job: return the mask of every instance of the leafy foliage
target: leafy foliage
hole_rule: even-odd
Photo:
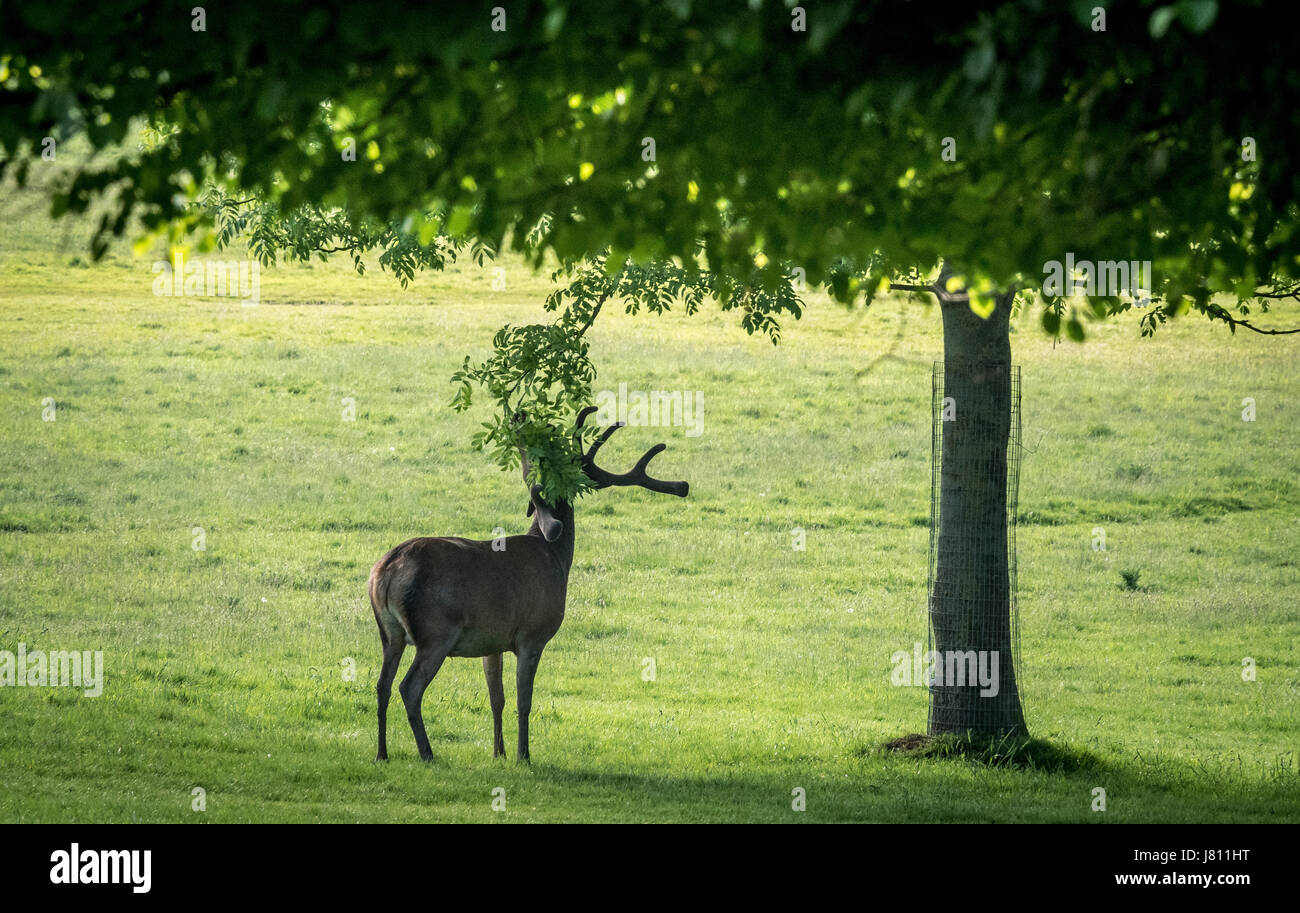
[[[420,232],[414,232],[411,218],[400,224],[383,224],[371,219],[355,219],[342,210],[324,211],[318,207],[304,206],[283,216],[275,205],[254,198],[238,200],[218,186],[209,186],[200,197],[199,206],[207,211],[215,227],[215,242],[222,247],[239,238],[247,243],[252,254],[264,265],[273,266],[279,257],[289,262],[303,262],[340,253],[350,256],[359,274],[366,272],[365,255],[377,250],[380,267],[396,276],[404,288],[419,270],[440,270],[467,250],[476,264],[483,265],[495,252],[476,239],[450,238],[440,232],[443,213],[425,214]]]
[[[803,305],[788,280],[771,288],[749,285],[699,269],[687,269],[662,261],[643,266],[626,260],[619,267],[606,253],[557,270],[552,279],[569,281],[547,296],[546,309],[559,314],[552,324],[502,328],[493,339],[493,355],[476,366],[467,358],[452,380],[457,386],[451,407],[463,412],[472,406],[474,387],[481,387],[493,401],[494,415],[474,438],[474,446],[491,453],[504,470],[516,465],[516,454],[527,455],[530,482],[541,484],[546,498],[572,500],[591,486],[580,468],[583,445],[597,432],[594,427],[585,428],[582,438],[570,434],[577,412],[591,401],[595,370],[590,360],[585,335],[609,298],[624,302],[628,313],[662,313],[679,304],[693,314],[707,297],[718,300],[724,310],[741,310],[743,327],[751,333],[764,332],[775,344],[779,339],[779,314],[801,315]]]
[[[458,386],[451,405],[459,412],[471,408],[474,386],[479,386],[494,400],[495,412],[473,439],[474,446],[491,453],[503,470],[518,464],[519,455],[526,455],[529,464],[528,481],[542,485],[544,495],[549,501],[573,500],[589,486],[580,466],[581,442],[569,433],[576,411],[591,399],[591,385],[595,375],[583,334],[590,321],[579,327],[576,308],[567,308],[556,322],[548,325],[505,326],[494,335],[492,355],[479,365],[472,365],[469,357],[451,379]]]
[[[1220,318],[1208,301],[1219,292],[1249,300],[1257,289],[1299,278],[1295,174],[1300,172],[1298,83],[1281,2],[1110,3],[1102,31],[1089,4],[1010,0],[959,5],[839,3],[807,10],[808,31],[795,31],[787,5],[759,0],[749,5],[556,0],[513,5],[505,30],[494,30],[489,8],[395,9],[378,18],[342,0],[325,0],[298,17],[262,3],[234,2],[208,17],[207,32],[191,32],[188,14],[5,5],[0,33],[0,140],[5,166],[24,176],[40,136],[84,132],[98,148],[123,141],[134,117],[164,126],[165,141],[109,163],[86,167],[60,194],[55,206],[77,211],[107,192],[115,204],[102,229],[120,233],[134,211],[153,227],[184,216],[173,198],[213,177],[258,194],[282,213],[343,209],[382,225],[422,224],[428,212],[446,213],[445,233],[577,262],[609,247],[642,263],[676,260],[690,269],[703,249],[711,271],[745,284],[757,252],[768,252],[762,285],[773,288],[785,263],[797,263],[815,288],[846,258],[882,254],[893,266],[930,268],[945,258],[972,282],[1022,283],[1068,250],[1093,259],[1153,260],[1165,317],[1193,308]],[[831,285],[839,298],[871,292],[875,284]],[[548,217],[552,224],[530,249],[526,230]],[[1240,66],[1239,47],[1251,47],[1251,67]]]

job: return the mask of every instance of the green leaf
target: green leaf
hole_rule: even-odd
[[[1213,23],[1217,16],[1218,4],[1215,0],[1181,0],[1177,5],[1178,18],[1192,31],[1198,34],[1204,33]]]
[[[1152,37],[1158,39],[1163,37],[1177,14],[1176,8],[1171,5],[1158,8],[1152,12],[1149,21],[1149,30]]]
[[[418,231],[418,238],[421,246],[426,246],[430,244],[438,234],[441,228],[441,224],[438,219],[427,216],[420,221]]]
[[[452,209],[447,226],[447,234],[452,237],[463,237],[471,221],[473,208],[466,205],[458,205]]]
[[[994,297],[985,295],[973,289],[968,291],[969,307],[975,314],[983,319],[988,319],[993,313],[996,307],[996,300]]]
[[[970,50],[967,54],[964,61],[964,73],[972,82],[981,82],[987,78],[993,67],[995,60],[995,47],[990,43],[986,43]]]

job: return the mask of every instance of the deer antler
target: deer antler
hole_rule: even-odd
[[[594,459],[598,450],[618,429],[625,426],[625,422],[617,422],[607,428],[585,453],[582,459],[582,470],[598,489],[616,486],[637,486],[652,491],[686,498],[690,485],[684,481],[665,481],[649,477],[646,470],[651,460],[666,448],[666,444],[660,443],[649,449],[628,473],[617,474],[606,471],[595,464]],[[587,417],[598,409],[590,405],[579,413],[575,426],[575,439],[579,441],[582,427]]]
[[[578,413],[575,424],[574,435],[574,441],[580,444],[581,440],[581,434],[586,418],[599,410],[597,406],[589,406],[584,408]]]

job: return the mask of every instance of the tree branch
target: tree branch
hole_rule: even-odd
[[[1228,323],[1235,333],[1236,326],[1241,326],[1263,335],[1284,335],[1300,333],[1300,328],[1282,330],[1276,329],[1266,329],[1257,327],[1243,319],[1233,317],[1225,308],[1209,302],[1204,310],[1208,316],[1223,320]]]
[[[591,313],[585,322],[575,334],[579,337],[583,336],[587,330],[591,327],[594,322],[610,292],[606,291],[598,299]]]
[[[1254,291],[1254,297],[1271,299],[1294,298],[1300,301],[1300,286],[1284,291],[1274,292]]]
[[[903,291],[928,293],[938,294],[937,289],[932,285],[919,285],[895,283],[890,282],[890,291],[898,290]]]
[[[1300,333],[1300,328],[1282,330],[1276,329],[1263,329],[1255,326],[1244,320],[1237,319],[1228,315],[1226,319],[1234,326],[1241,326],[1264,335],[1283,335]]]

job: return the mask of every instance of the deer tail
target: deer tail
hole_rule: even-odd
[[[401,605],[393,606],[389,600],[389,588],[392,577],[391,573],[386,573],[387,555],[372,568],[368,588],[370,601],[381,633],[381,641],[386,645],[393,634],[392,625],[394,621],[399,625],[406,643],[413,645],[415,641],[405,611]]]

